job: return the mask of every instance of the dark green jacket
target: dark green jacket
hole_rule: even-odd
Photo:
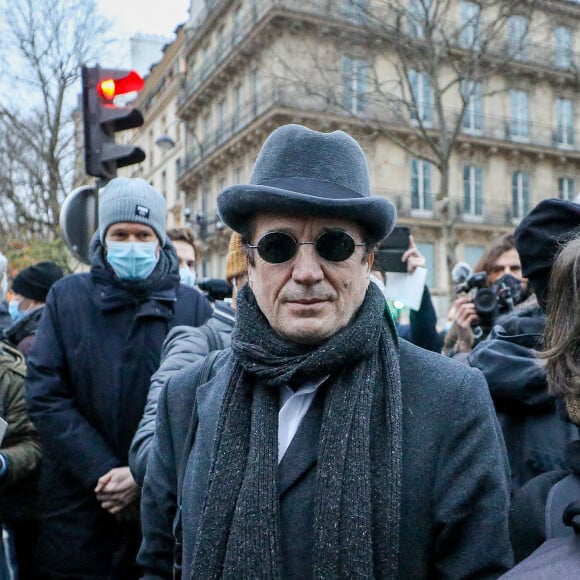
[[[0,520],[7,521],[32,516],[34,511],[38,470],[41,454],[39,439],[33,424],[26,411],[25,398],[25,382],[26,364],[23,355],[16,350],[0,342],[0,414],[8,423],[5,435],[0,445],[0,451],[7,461],[7,473],[0,481]]]

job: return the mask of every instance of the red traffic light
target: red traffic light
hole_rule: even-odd
[[[139,91],[144,87],[144,82],[141,76],[136,71],[131,71],[126,76],[118,79],[110,78],[99,81],[97,85],[97,91],[102,98],[110,102],[118,95],[124,94],[135,91]]]

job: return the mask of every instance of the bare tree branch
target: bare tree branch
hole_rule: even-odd
[[[0,14],[8,33],[5,39],[4,65],[2,69],[3,85],[9,84],[11,91],[4,91],[0,99],[0,183],[3,193],[0,199],[0,214],[4,221],[3,228],[13,236],[25,240],[41,236],[48,240],[55,239],[59,234],[59,210],[64,198],[71,188],[74,164],[74,127],[72,116],[80,86],[80,70],[83,63],[96,60],[106,40],[107,21],[95,13],[95,0],[21,0],[3,4]]]

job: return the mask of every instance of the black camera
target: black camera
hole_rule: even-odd
[[[225,279],[215,278],[202,278],[197,285],[200,290],[206,295],[209,300],[213,302],[227,298],[232,298],[232,287]]]
[[[472,300],[479,319],[477,326],[483,327],[489,333],[497,317],[513,310],[514,306],[521,300],[522,294],[521,282],[511,275],[506,274],[487,287],[487,274],[484,272],[477,272],[468,277],[457,289],[458,292],[472,293]]]

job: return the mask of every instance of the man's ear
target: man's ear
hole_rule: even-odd
[[[368,271],[369,277],[372,270],[372,266],[374,262],[375,257],[375,253],[373,249],[368,255]]]

